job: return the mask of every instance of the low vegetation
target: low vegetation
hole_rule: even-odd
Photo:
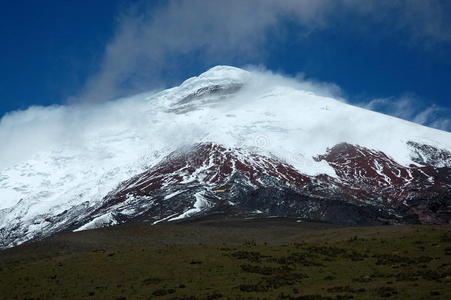
[[[257,226],[231,226],[219,227],[215,225],[164,225],[158,226],[138,225],[115,229],[106,229],[62,235],[42,242],[30,244],[0,252],[0,294],[3,299],[207,299],[451,299],[451,226],[396,226],[356,228],[336,228],[319,224],[285,224],[261,224]],[[193,233],[191,244],[184,236]]]

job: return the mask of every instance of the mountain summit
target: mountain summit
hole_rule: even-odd
[[[11,247],[30,240],[43,238],[61,231],[79,230],[132,222],[168,222],[218,212],[240,216],[283,216],[348,225],[416,223],[446,224],[451,222],[451,134],[350,105],[330,97],[322,96],[313,87],[277,76],[225,66],[217,66],[198,76],[188,79],[179,86],[157,93],[142,94],[83,110],[72,107],[59,108],[58,114],[74,115],[84,124],[67,133],[71,138],[60,139],[19,162],[0,171],[0,219],[1,247]]]

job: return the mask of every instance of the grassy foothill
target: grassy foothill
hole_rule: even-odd
[[[258,220],[155,225],[136,224],[82,232],[61,234],[41,242],[31,243],[0,252],[0,294],[2,299],[238,299],[451,299],[451,226],[396,226],[343,228],[325,224],[299,223],[292,220],[274,219],[270,220]]]

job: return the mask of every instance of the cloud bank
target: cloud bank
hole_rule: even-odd
[[[54,151],[71,154],[79,159],[88,153],[97,153],[101,156],[91,161],[102,161],[110,155],[121,155],[132,161],[142,156],[144,161],[153,148],[175,147],[201,139],[205,125],[199,119],[174,113],[168,113],[165,107],[154,105],[159,93],[147,93],[108,102],[44,107],[31,107],[24,111],[13,112],[5,115],[0,121],[0,139],[4,145],[0,149],[0,170],[32,158],[39,153],[48,153]],[[259,110],[259,100],[266,93],[277,101],[277,88],[282,86],[346,102],[339,87],[331,83],[324,83],[310,80],[301,74],[295,77],[289,77],[266,70],[262,67],[248,66],[252,74],[246,84],[246,88],[235,96],[235,100],[223,105],[220,115],[222,120],[232,111],[247,111],[252,109]],[[359,106],[385,113],[389,112],[398,117],[436,128],[451,131],[449,116],[450,111],[436,106],[418,106],[419,101],[411,97],[406,97],[399,99],[376,99]],[[341,120],[314,120],[321,125],[320,131],[325,132],[330,131],[330,122],[340,124],[348,122],[351,117],[341,112]],[[334,133],[330,140],[346,140],[351,133],[342,136]],[[324,138],[324,134],[304,133],[308,135]],[[221,127],[213,121],[208,120],[219,126],[218,133],[228,126]],[[295,114],[289,116],[295,120],[299,117]],[[285,109],[291,112],[292,108],[288,105]],[[208,117],[208,110],[201,113]],[[297,141],[285,141],[290,144]],[[310,119],[316,115],[309,115]]]

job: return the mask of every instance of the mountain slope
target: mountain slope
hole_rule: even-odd
[[[4,247],[47,236],[59,231],[91,228],[125,222],[174,220],[217,209],[231,209],[236,214],[259,212],[271,215],[287,215],[345,224],[374,224],[403,222],[448,223],[451,188],[451,134],[352,106],[332,98],[320,96],[296,83],[273,75],[254,73],[231,67],[219,66],[188,80],[177,87],[155,94],[145,94],[87,109],[68,107],[40,114],[75,115],[83,121],[83,129],[18,163],[3,169],[0,173],[0,230]]]

